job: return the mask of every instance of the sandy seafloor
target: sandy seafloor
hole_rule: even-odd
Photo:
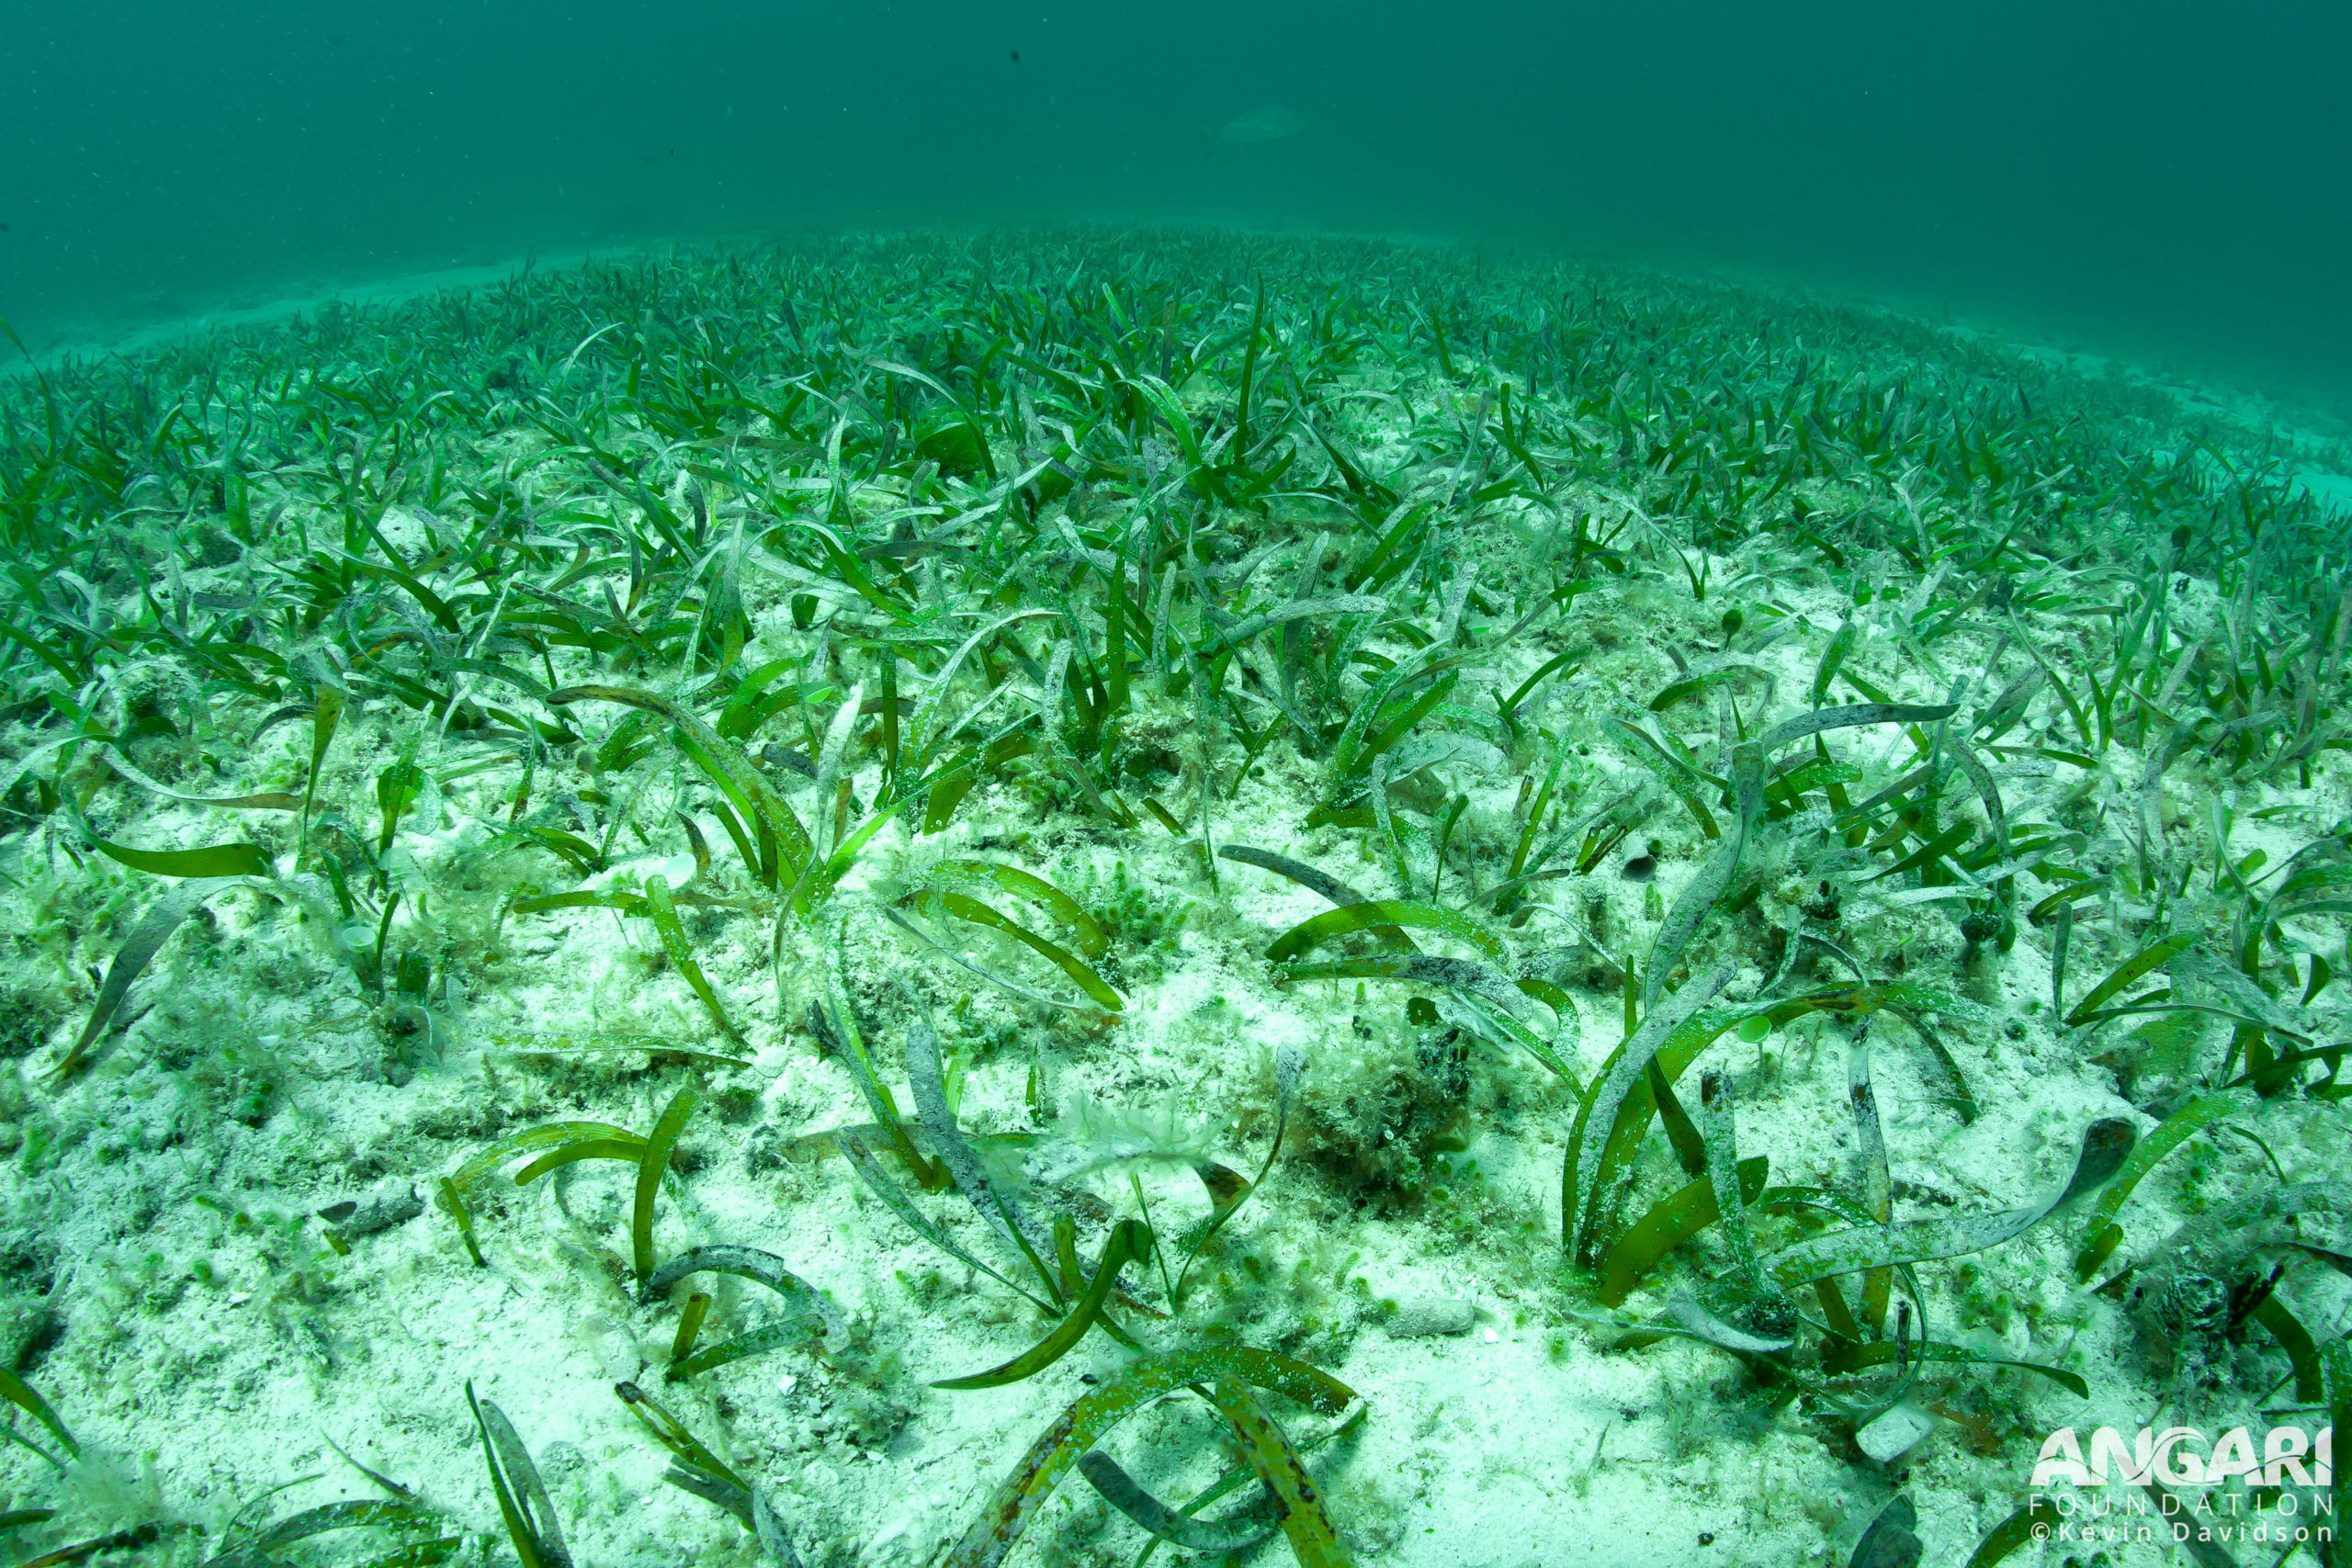
[[[840,1064],[820,1060],[797,1012],[813,953],[788,954],[780,987],[759,920],[697,921],[696,953],[753,1046],[750,1066],[712,1070],[659,1220],[663,1249],[732,1240],[779,1254],[859,1325],[863,1371],[789,1349],[665,1386],[675,1309],[635,1306],[615,1270],[628,1253],[627,1170],[592,1163],[484,1208],[480,1269],[431,1198],[434,1184],[502,1132],[571,1117],[647,1128],[687,1071],[640,1053],[515,1049],[638,1034],[727,1048],[642,924],[585,908],[493,919],[521,856],[484,846],[503,784],[461,780],[429,791],[398,840],[435,920],[479,946],[478,978],[410,1019],[413,1065],[356,1071],[366,1001],[317,919],[234,890],[164,951],[91,1074],[58,1091],[40,1076],[85,1016],[101,945],[80,937],[94,910],[153,886],[109,867],[55,895],[26,837],[6,846],[0,910],[18,976],[45,974],[53,995],[20,989],[0,1100],[0,1250],[8,1342],[85,1450],[65,1479],[20,1447],[0,1451],[0,1506],[62,1507],[44,1543],[160,1518],[198,1526],[146,1550],[193,1561],[236,1509],[279,1485],[277,1511],[373,1491],[326,1438],[482,1533],[499,1532],[463,1384],[500,1403],[536,1453],[575,1559],[600,1566],[754,1561],[748,1532],[661,1479],[665,1459],[611,1391],[637,1379],[767,1489],[810,1564],[933,1562],[1032,1438],[1118,1354],[1099,1334],[1036,1380],[976,1393],[924,1385],[1005,1360],[1044,1332],[1037,1314],[902,1226],[830,1157],[795,1157],[793,1140],[869,1114]],[[1531,1059],[1474,1047],[1459,1171],[1427,1173],[1447,1194],[1351,1206],[1327,1172],[1384,1160],[1376,1106],[1423,1049],[1399,989],[1275,986],[1261,955],[1271,938],[1326,906],[1299,886],[1229,863],[1213,894],[1194,856],[1158,828],[1117,837],[988,784],[938,837],[886,829],[833,903],[849,925],[853,999],[900,1018],[902,976],[944,1010],[947,1043],[972,1051],[962,1119],[975,1132],[1085,1130],[1096,1156],[1143,1141],[1255,1171],[1272,1126],[1273,1053],[1295,1040],[1309,1057],[1283,1159],[1230,1230],[1224,1272],[1260,1279],[1231,1308],[1247,1340],[1306,1355],[1365,1397],[1369,1420],[1313,1461],[1362,1561],[1434,1565],[1838,1562],[1898,1484],[1915,1500],[1928,1562],[1957,1562],[2022,1498],[2039,1434],[2055,1427],[2263,1424],[2244,1392],[2173,1396],[2120,1308],[2073,1285],[2075,1218],[1986,1256],[1965,1289],[1947,1264],[1926,1269],[1938,1336],[2080,1373],[2090,1399],[2018,1373],[1961,1368],[1934,1380],[1935,1429],[1891,1466],[1871,1461],[1835,1424],[1766,1405],[1729,1358],[1685,1341],[1621,1351],[1557,1276],[1560,1159],[1574,1100]],[[1917,1040],[1889,1027],[1873,1055],[1900,1217],[2011,1206],[2061,1180],[2091,1118],[2154,1124],[2051,1018],[2046,932],[1961,967],[1952,922],[1931,907],[1846,918],[1841,941],[1995,1009],[2005,1024],[1950,1032],[1984,1114],[1963,1128]],[[1099,897],[1119,867],[1156,902],[1191,907],[1169,950],[1117,976],[1130,1007],[1107,1032],[1057,1023],[927,953],[871,912],[941,858],[1005,859]],[[1776,1181],[1843,1182],[1853,1160],[1844,1023],[1818,1019],[1706,1057],[1733,1078],[1742,1154],[1769,1153]],[[1526,671],[1575,640],[1597,649],[1553,711],[1571,728],[1673,678],[1663,644],[1713,636],[1717,611],[1654,576],[1608,581],[1517,647]],[[2194,756],[2166,773],[2165,812],[2187,837],[2234,790],[2233,852],[2284,857],[2352,814],[2346,761],[2330,752],[2310,788],[2234,784]],[[1655,882],[1626,880],[1618,862],[1539,890],[1551,913],[1638,951],[1707,851],[1685,814],[1660,810],[1639,831],[1660,841]],[[1297,828],[1317,776],[1280,745],[1215,826],[1217,841],[1273,847],[1379,891],[1388,875],[1347,832]],[[2199,1144],[2143,1184],[2126,1213],[2126,1257],[2166,1235],[2191,1208],[2274,1179],[2250,1143]],[[1020,1551],[1035,1562],[1133,1562],[1144,1538],[1072,1478]],[[2296,1178],[2342,1171],[2352,1149],[2336,1108],[2283,1097],[2242,1115]],[[1807,623],[1761,655],[1799,693],[1849,604],[1814,574],[1787,567],[1775,590]],[[355,707],[321,777],[321,799],[364,803],[389,750],[386,716]],[[1133,1168],[1169,1229],[1204,1208],[1190,1172],[1165,1160],[1077,1177],[1124,1213]],[[1155,1436],[1205,1433],[1203,1415],[1165,1405],[1112,1443],[1162,1496],[1210,1474],[1154,1462]],[[423,1213],[332,1252],[318,1210],[414,1190]],[[2076,927],[2070,1001],[2142,937],[2129,908]],[[282,788],[307,761],[308,726],[286,724],[236,775],[247,788]],[[1516,782],[1468,778],[1467,840],[1499,844],[1511,829]],[[2060,811],[2072,773],[2028,764],[2003,773],[2012,819]],[[1620,1036],[1614,987],[1576,987],[1587,1076]],[[2305,1323],[2339,1324],[2352,1306],[2343,1282],[2312,1268],[2285,1286]],[[974,956],[1053,990],[1060,978],[1019,950],[960,933]],[[967,1247],[995,1257],[969,1206],[950,1193],[917,1200]],[[723,1280],[708,1338],[769,1310],[753,1286]],[[198,815],[140,803],[143,843],[197,841]],[[2119,741],[2091,792],[2129,798],[2145,759]],[[1853,664],[1892,682],[1902,660],[1892,637],[1864,638]],[[1850,732],[1839,754],[1872,761],[1898,743],[1884,730]],[[1626,764],[1597,743],[1577,763],[1593,792]],[[1026,1080],[1039,1056],[1058,1121],[1032,1114]],[[691,859],[648,856],[619,869],[685,880]],[[1650,1192],[1671,1166],[1655,1129],[1642,1157]],[[1991,626],[1954,638],[1954,664],[1989,650]],[[1400,1334],[1455,1313],[1468,1303],[1466,1332]],[[673,788],[666,750],[632,786]],[[782,647],[790,621],[778,602],[756,617]],[[1767,905],[1805,895],[1789,877],[1767,881]],[[1753,996],[1768,977],[1749,965],[1725,995]],[[872,799],[879,764],[866,755],[852,787]],[[1772,563],[1720,559],[1719,581]],[[2217,611],[2199,583],[2183,619]]]

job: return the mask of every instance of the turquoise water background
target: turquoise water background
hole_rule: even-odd
[[[1302,5],[1248,0],[842,5],[425,0],[376,8],[266,0],[208,7],[139,0],[69,5],[0,3],[0,311],[36,346],[316,284],[610,245],[817,227],[974,225],[1073,219],[1127,225],[1196,221],[1477,238],[1812,281],[2352,405],[2352,10],[2322,3],[1982,4]],[[1216,141],[1211,130],[1266,107],[1290,110],[1301,129],[1268,141]]]

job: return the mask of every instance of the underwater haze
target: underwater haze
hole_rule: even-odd
[[[2340,284],[2352,237],[2352,13],[2312,0],[1953,5],[1540,4],[967,4],[484,3],[51,6],[8,1],[0,17],[0,312],[36,344],[326,281],[608,245],[809,227],[972,225],[1049,219],[1234,223],[1519,240],[1853,287],[2335,400],[2352,388],[2352,297]],[[1293,135],[1218,137],[1220,128],[1270,109],[1295,119]]]
[[[0,1568],[2343,1568],[2333,1424],[2352,1399],[2352,372],[2341,10],[2263,6],[1000,7],[0,5]]]

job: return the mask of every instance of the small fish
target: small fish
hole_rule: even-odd
[[[1211,130],[1209,140],[1221,144],[1247,144],[1276,141],[1294,135],[1305,128],[1306,121],[1292,110],[1279,106],[1268,106],[1250,110]]]

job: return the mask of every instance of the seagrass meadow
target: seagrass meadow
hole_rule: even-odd
[[[428,1564],[1563,1563],[2273,1562],[2275,1543],[2045,1547],[2028,1479],[2052,1430],[2324,1427],[2352,1396],[2346,914],[2352,914],[2352,521],[2327,507],[2352,450],[2177,387],[1889,313],[1747,287],[1432,244],[1055,230],[811,240],[619,256],[14,371],[0,388],[0,1543],[19,1563]],[[2222,1474],[2198,1496],[2324,1518],[2336,1483]]]

